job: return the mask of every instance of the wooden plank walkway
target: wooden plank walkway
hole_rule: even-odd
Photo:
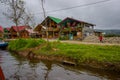
[[[75,62],[69,61],[64,60],[62,63],[66,65],[76,66],[75,65],[77,64]]]

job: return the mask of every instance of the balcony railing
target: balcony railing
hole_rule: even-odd
[[[62,31],[81,31],[82,29],[83,28],[75,27],[70,27],[68,28],[62,28]]]
[[[48,31],[59,31],[61,29],[57,28],[54,28],[50,27],[49,26]]]

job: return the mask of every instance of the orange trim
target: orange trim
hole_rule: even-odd
[[[0,80],[5,80],[5,78],[2,70],[0,66]]]

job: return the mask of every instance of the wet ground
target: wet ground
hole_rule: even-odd
[[[113,72],[113,74],[111,71],[111,73],[104,71],[91,69],[80,67],[75,67],[63,65],[61,63],[48,61],[33,60],[29,60],[23,57],[19,56],[14,53],[11,53],[7,51],[0,50],[0,66],[2,67],[4,74],[6,78],[6,80],[120,80],[120,75]]]

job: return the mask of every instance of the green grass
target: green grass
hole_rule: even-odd
[[[105,45],[107,46],[103,45],[105,46],[101,45],[93,45],[77,44],[73,44],[63,43],[57,42],[54,42],[50,43],[50,44],[52,48],[51,50],[47,50],[45,45],[43,48],[42,48],[36,51],[35,52],[35,53],[43,55],[51,55],[60,56],[67,57],[75,59],[79,62],[83,62],[87,60],[93,60],[101,62],[120,62],[120,46],[109,46]],[[56,51],[52,50],[55,49],[56,49]]]
[[[24,50],[29,48],[33,48],[38,46],[44,43],[45,43],[45,41],[41,39],[18,39],[16,40],[10,41],[9,44],[8,49],[11,50],[19,51],[20,50]]]
[[[39,55],[54,56],[58,56],[70,58],[77,60],[79,62],[92,61],[92,60],[100,62],[120,62],[120,46],[114,45],[100,45],[84,44],[75,44],[61,43],[60,41],[58,42],[49,42],[49,44],[47,44],[44,40],[40,39],[39,40],[33,39],[19,39],[17,40],[11,41],[9,44],[8,48],[9,50],[13,50],[17,51],[24,50],[31,48],[33,48],[39,46],[40,46],[39,49],[36,50],[32,49],[35,54]]]

